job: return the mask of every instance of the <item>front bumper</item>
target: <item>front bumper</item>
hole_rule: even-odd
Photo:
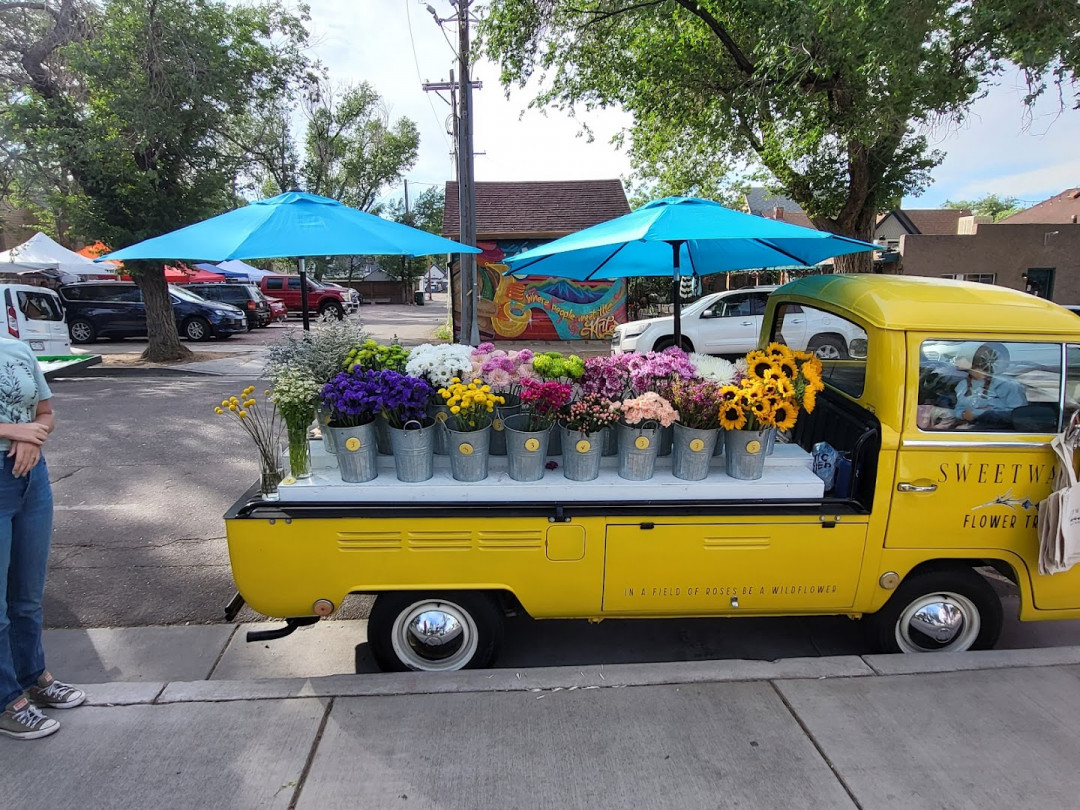
[[[246,315],[229,315],[218,317],[212,324],[215,336],[230,335],[248,332]]]

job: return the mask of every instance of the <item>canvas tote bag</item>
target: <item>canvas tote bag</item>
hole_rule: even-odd
[[[1050,442],[1058,460],[1052,492],[1038,507],[1040,549],[1039,570],[1041,574],[1051,574],[1066,571],[1080,561],[1080,489],[1073,461],[1073,445],[1067,442],[1064,435],[1058,435]]]

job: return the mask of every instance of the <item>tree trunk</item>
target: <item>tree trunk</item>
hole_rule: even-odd
[[[145,308],[148,332],[148,346],[141,356],[143,360],[160,363],[180,361],[191,357],[192,352],[180,343],[172,304],[162,266],[147,262],[141,267],[132,271],[132,276],[142,292]]]

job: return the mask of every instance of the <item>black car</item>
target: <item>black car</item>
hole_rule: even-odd
[[[193,283],[183,285],[183,289],[190,291],[205,299],[230,304],[244,311],[247,317],[248,330],[269,325],[271,318],[269,302],[255,286],[243,283]]]
[[[134,282],[110,281],[62,285],[58,290],[66,311],[69,332],[72,342],[82,344],[94,342],[100,337],[116,339],[128,337],[142,337],[147,335],[146,314],[141,291]],[[195,294],[174,285],[168,285],[178,330],[181,336],[193,341],[207,340],[211,337],[225,338],[247,330],[247,320],[243,312],[230,305],[204,299]]]

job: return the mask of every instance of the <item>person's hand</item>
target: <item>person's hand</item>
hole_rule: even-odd
[[[962,412],[961,417],[964,421],[969,422],[973,422],[976,418],[973,409],[967,409]]]
[[[40,445],[24,441],[13,441],[8,453],[8,457],[14,456],[13,475],[17,478],[21,477],[34,468],[41,458],[41,450]]]
[[[48,429],[44,424],[37,422],[32,422],[28,423],[20,423],[7,425],[6,433],[8,438],[13,441],[26,442],[38,446],[42,445],[47,438],[49,433]]]

